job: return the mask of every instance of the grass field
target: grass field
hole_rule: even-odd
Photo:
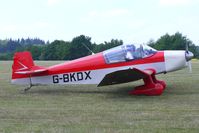
[[[186,69],[164,75],[159,75],[158,78],[167,81],[167,88],[162,96],[156,96],[152,97],[144,96],[130,96],[127,92],[137,85],[142,84],[141,81],[125,84],[98,88],[93,85],[87,85],[81,86],[77,85],[69,86],[39,86],[33,87],[30,91],[25,94],[22,91],[26,86],[18,86],[10,84],[12,62],[8,61],[0,61],[0,132],[4,132],[8,133],[13,132],[34,132],[38,133],[43,132],[47,133],[70,132],[74,133],[78,132],[83,133],[101,133],[105,132],[116,133],[124,132],[131,133],[140,133],[144,132],[161,133],[173,133],[177,132],[182,133],[199,133],[199,62],[197,61],[192,62],[193,72],[191,75]],[[58,63],[58,62],[42,62],[35,62],[37,64],[46,66]]]

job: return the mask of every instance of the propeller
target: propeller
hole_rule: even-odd
[[[191,61],[188,61],[189,72],[192,73],[192,66]]]
[[[193,57],[194,56],[193,53],[188,50],[188,43],[186,43],[186,47],[185,56],[187,63],[187,64],[189,68],[189,72],[192,73],[192,69],[191,60]]]

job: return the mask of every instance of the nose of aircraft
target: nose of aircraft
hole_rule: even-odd
[[[192,59],[194,55],[192,52],[188,51],[186,51],[185,54],[186,61],[188,61]]]

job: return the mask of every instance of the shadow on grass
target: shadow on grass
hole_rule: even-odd
[[[187,85],[182,86],[181,84],[176,84],[174,85],[168,85],[165,90],[164,93],[166,95],[174,96],[172,95],[179,96],[194,95],[198,95],[199,93],[199,88],[198,90]]]
[[[26,94],[33,94],[50,95],[71,95],[87,94],[91,94],[98,95],[103,94],[107,96],[123,97],[132,96],[127,93],[135,87],[136,86],[115,86],[101,87],[97,87],[92,85],[86,86],[82,85],[84,86],[73,86],[67,87],[69,86],[61,87],[54,87],[44,86],[40,86],[36,88],[36,87],[31,88],[31,90],[23,93]]]
[[[129,95],[128,92],[134,89],[135,85],[131,85],[125,84],[127,85],[116,85],[112,86],[104,87],[88,86],[76,86],[68,87],[68,86],[57,88],[52,87],[48,88],[48,86],[46,87],[39,87],[35,89],[33,88],[29,91],[25,93],[27,94],[31,94],[48,95],[63,95],[67,96],[70,95],[74,96],[78,96],[81,94],[90,95],[90,94],[98,96],[103,94],[104,96],[102,97],[111,98],[131,98],[129,97],[136,98],[134,97],[138,98],[149,97],[149,96],[140,95],[142,96]]]

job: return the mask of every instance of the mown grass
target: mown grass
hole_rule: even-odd
[[[107,132],[121,133],[119,132],[139,133],[143,132],[162,133],[172,133],[176,132],[185,133],[199,132],[199,69],[199,62],[195,60],[192,64],[193,68],[193,73],[191,74],[185,69],[164,75],[159,75],[158,78],[167,81],[167,88],[163,95],[151,97],[145,96],[130,96],[127,92],[136,86],[142,84],[141,81],[125,84],[98,88],[93,85],[54,86],[39,86],[33,87],[30,91],[25,94],[23,92],[24,86],[18,86],[10,84],[11,72],[11,61],[0,61],[0,132],[18,132],[22,133],[29,132],[34,132],[38,133],[43,132],[68,132],[77,133],[75,132],[86,133],[94,132],[98,133]],[[60,62],[40,61],[36,64],[47,66],[58,63]]]

